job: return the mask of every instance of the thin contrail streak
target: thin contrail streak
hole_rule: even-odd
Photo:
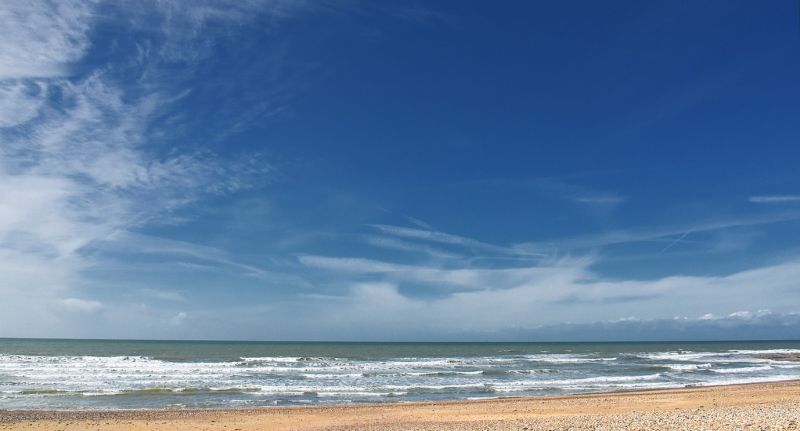
[[[668,250],[676,244],[684,239],[691,231],[687,231],[675,240],[662,249],[659,253],[662,253]]]

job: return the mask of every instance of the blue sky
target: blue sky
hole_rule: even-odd
[[[76,1],[13,1],[0,4],[0,324],[0,336],[342,340],[451,340],[793,338],[800,332],[800,80],[800,27],[797,2],[513,2],[501,5],[461,1],[184,1],[127,3]]]

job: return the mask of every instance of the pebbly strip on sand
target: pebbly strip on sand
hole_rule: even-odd
[[[482,430],[486,431],[525,430],[696,430],[800,430],[800,381],[676,389],[551,397],[500,399],[495,400],[302,407],[271,407],[235,410],[227,409],[137,410],[0,410],[0,430],[70,431],[75,430],[137,431],[144,430],[176,431],[185,429],[260,431],[291,429],[296,430],[389,430]]]

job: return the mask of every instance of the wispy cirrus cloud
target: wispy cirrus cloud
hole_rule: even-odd
[[[181,241],[120,231],[96,244],[96,248],[106,252],[124,255],[132,249],[138,254],[161,257],[180,257],[189,259],[193,262],[170,262],[170,264],[178,264],[187,265],[191,268],[200,269],[204,264],[206,268],[213,269],[227,268],[242,276],[250,277],[267,280],[273,275],[267,270],[258,266],[245,264],[239,261],[229,253],[218,248]]]
[[[765,204],[776,203],[796,203],[800,202],[800,195],[759,195],[757,196],[752,196],[748,198],[748,201],[752,203],[761,203]]]
[[[445,250],[416,242],[404,240],[387,236],[375,235],[364,235],[360,237],[368,244],[377,247],[386,249],[397,250],[417,254],[424,254],[436,258],[448,259],[463,258],[463,254],[449,252]]]
[[[9,127],[26,122],[37,116],[45,101],[45,95],[48,88],[45,82],[9,80],[0,80],[0,128]]]
[[[326,308],[327,297],[308,301],[303,304],[314,316],[309,318],[335,323],[339,334],[347,334],[363,321],[370,321],[375,334],[385,333],[402,334],[410,338],[427,331],[432,338],[485,335],[489,338],[508,337],[512,334],[537,334],[549,339],[557,339],[561,330],[573,325],[584,327],[601,322],[614,322],[625,316],[628,327],[616,326],[605,337],[621,339],[641,338],[641,328],[653,327],[652,322],[682,320],[680,327],[693,327],[688,320],[704,318],[715,324],[736,323],[741,326],[763,323],[762,314],[740,310],[773,310],[776,315],[792,316],[800,306],[797,295],[793,295],[800,269],[800,261],[794,260],[719,276],[672,276],[648,280],[623,280],[607,278],[590,270],[588,261],[565,261],[561,268],[534,267],[512,270],[468,270],[469,277],[463,277],[464,269],[433,269],[426,267],[400,266],[357,259],[336,259],[309,257],[303,263],[329,270],[332,274],[371,273],[391,273],[389,277],[374,281],[352,280],[335,300],[336,307]],[[451,277],[469,284],[472,288],[432,298],[416,296],[403,291],[406,283],[425,283],[433,290]],[[676,332],[665,330],[656,337],[675,338]],[[589,338],[599,334],[585,331]],[[574,331],[568,338],[575,339]],[[727,337],[736,337],[729,331]],[[679,316],[696,316],[688,319]]]
[[[590,204],[605,205],[615,205],[620,204],[626,201],[628,199],[626,197],[618,194],[599,194],[595,195],[582,195],[576,196],[572,198],[575,202],[580,203]]]
[[[274,248],[252,243],[274,239],[251,234],[238,244],[252,255],[134,232],[181,223],[186,208],[209,197],[218,198],[255,187],[275,172],[271,164],[256,154],[223,155],[203,149],[203,139],[213,140],[219,149],[251,125],[286,108],[271,97],[287,92],[236,88],[239,82],[266,84],[261,75],[273,76],[247,62],[226,67],[234,73],[216,80],[215,55],[229,49],[227,60],[240,59],[233,37],[245,26],[258,27],[258,38],[269,34],[271,25],[304,10],[342,6],[294,0],[140,2],[135,5],[102,1],[10,1],[0,4],[0,293],[0,327],[9,333],[71,336],[65,320],[86,314],[86,334],[93,336],[240,336],[229,328],[249,328],[252,338],[361,338],[373,333],[375,338],[428,336],[441,339],[453,334],[545,334],[528,330],[544,327],[551,334],[567,327],[584,328],[607,325],[614,331],[664,327],[678,316],[692,316],[675,331],[694,328],[697,322],[756,324],[791,320],[797,308],[798,261],[791,260],[715,275],[689,276],[669,267],[670,276],[650,279],[616,278],[596,272],[606,247],[654,241],[659,258],[723,232],[730,234],[716,245],[727,250],[746,248],[754,232],[739,232],[744,228],[800,220],[800,213],[787,211],[738,217],[713,217],[701,222],[622,228],[610,214],[631,199],[626,193],[572,176],[537,179],[478,180],[471,183],[511,191],[509,201],[534,198],[603,222],[597,234],[563,237],[558,228],[544,241],[493,242],[491,219],[484,231],[449,233],[444,210],[433,224],[405,215],[406,226],[371,224],[356,233],[313,235],[314,225],[296,229],[313,238]],[[242,313],[219,302],[195,302],[197,285],[210,279],[214,288],[237,286]],[[215,99],[194,121],[182,109],[204,90]],[[413,7],[405,17],[415,22],[440,23],[442,15]],[[795,195],[751,196],[756,204],[785,204],[800,201]],[[282,53],[271,55],[259,39],[254,45],[280,69]],[[214,122],[188,140],[186,130],[207,119]],[[264,223],[263,216],[242,217],[242,230],[248,233],[254,221]],[[517,230],[533,235],[550,235],[545,225]],[[120,275],[152,276],[146,284]],[[264,251],[290,249],[292,255],[274,256]],[[358,243],[349,249],[336,240],[345,237]],[[763,308],[773,313],[738,312]],[[188,239],[206,234],[186,231]],[[338,238],[324,245],[321,236]],[[539,223],[535,216],[524,222]]]
[[[654,242],[667,243],[667,250],[672,247],[678,242],[688,242],[687,237],[689,233],[705,233],[747,227],[767,225],[800,220],[800,212],[779,212],[737,217],[720,217],[699,222],[651,227],[632,228],[611,230],[597,234],[560,238],[544,242],[527,242],[517,243],[514,247],[533,252],[543,252],[555,250],[567,251],[593,249],[611,245],[647,242]]]
[[[98,264],[91,247],[106,242],[126,239],[125,232],[158,223],[168,223],[174,212],[203,197],[227,194],[252,187],[273,169],[258,155],[224,159],[212,152],[158,145],[168,137],[162,128],[154,131],[153,123],[169,114],[169,108],[190,92],[179,80],[165,79],[163,64],[187,76],[214,51],[207,26],[234,26],[258,16],[286,17],[299,2],[146,2],[135,5],[88,1],[11,1],[0,4],[0,163],[0,274],[3,299],[0,309],[0,322],[8,330],[34,322],[45,328],[59,318],[58,310],[97,312],[105,306],[95,299],[79,297],[85,270]],[[116,32],[141,35],[133,50],[116,50],[92,39],[99,23],[113,26]],[[102,49],[113,50],[113,55],[95,55]],[[86,61],[91,52],[96,59]]]
[[[736,337],[735,331],[724,329],[735,326],[743,333],[764,335],[778,319],[744,319],[736,312],[755,309],[774,310],[773,316],[792,316],[800,307],[794,281],[800,270],[799,260],[793,259],[718,275],[681,275],[680,271],[651,279],[615,278],[596,271],[595,265],[605,260],[602,250],[605,245],[655,241],[663,243],[662,253],[684,242],[694,243],[689,234],[712,234],[756,226],[795,220],[799,217],[791,212],[738,218],[709,220],[703,223],[617,231],[594,237],[558,239],[547,245],[538,244],[534,251],[541,254],[519,260],[501,260],[516,255],[508,247],[437,231],[388,225],[369,225],[377,233],[369,245],[417,253],[414,259],[402,257],[371,258],[369,253],[341,256],[299,255],[300,264],[320,275],[316,279],[326,295],[304,297],[303,307],[312,314],[307,319],[334,322],[326,327],[332,338],[339,339],[353,333],[366,334],[358,329],[359,322],[371,321],[371,335],[394,334],[401,339],[481,338],[536,339],[579,339],[583,330],[584,339],[677,339],[681,330],[698,329],[698,338]],[[427,252],[426,247],[445,248],[452,254],[443,259]],[[488,261],[476,259],[473,249],[495,257]],[[381,238],[402,240],[401,246],[381,244]],[[721,316],[701,323],[698,316]],[[289,301],[283,307],[296,310],[299,305]],[[608,328],[611,332],[602,336],[599,328]],[[678,316],[695,316],[673,323]],[[656,335],[647,335],[645,328],[652,328]]]
[[[399,226],[379,224],[373,224],[368,226],[384,234],[399,237],[409,238],[417,240],[455,246],[471,251],[515,255],[538,256],[543,256],[541,253],[531,252],[525,250],[509,248],[488,243],[471,238],[447,233],[435,230],[411,228]]]
[[[362,258],[351,258],[305,255],[298,258],[303,265],[346,274],[380,275],[386,281],[418,283],[428,284],[432,290],[444,289],[451,290],[481,290],[512,287],[534,281],[554,277],[564,276],[572,270],[583,270],[590,260],[584,258],[580,263],[566,262],[554,262],[544,265],[521,267],[485,268],[472,266],[447,268],[422,265],[401,264]]]
[[[614,191],[601,190],[570,181],[561,177],[552,178],[531,178],[517,179],[501,178],[477,180],[460,183],[462,185],[488,187],[494,187],[504,189],[510,188],[529,191],[544,197],[552,198],[583,205],[591,205],[599,207],[612,208],[628,201],[628,196]]]
[[[51,1],[38,1],[10,0],[0,5],[0,28],[0,80],[50,78],[68,76],[71,72],[71,67],[83,57],[91,44],[89,32],[94,22],[96,2],[79,0]]]

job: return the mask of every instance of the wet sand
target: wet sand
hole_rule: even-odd
[[[164,430],[224,430],[228,431],[279,430],[554,430],[562,429],[599,430],[633,429],[638,430],[679,429],[757,429],[800,430],[800,381],[585,395],[468,401],[304,407],[272,407],[245,409],[203,410],[199,409],[173,410],[96,410],[92,411],[18,410],[0,410],[0,430]]]

